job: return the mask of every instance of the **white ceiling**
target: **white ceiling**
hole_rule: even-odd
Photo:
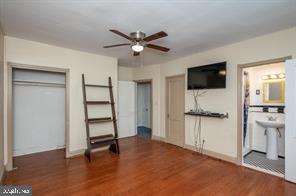
[[[296,0],[188,0],[124,0],[45,0],[0,0],[0,21],[5,34],[25,39],[42,42],[68,48],[115,57],[119,58],[119,65],[126,66],[134,66],[160,63],[195,53],[279,30],[296,26]],[[140,30],[149,35],[162,30],[168,33],[168,37],[151,42],[171,48],[168,54],[146,48],[140,57],[133,57],[129,46],[106,49],[102,49],[103,45],[126,43],[126,39],[107,31],[111,29],[116,29],[128,34],[133,31]]]

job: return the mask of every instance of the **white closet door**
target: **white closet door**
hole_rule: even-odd
[[[134,82],[124,81],[119,81],[118,84],[118,119],[118,123],[119,137],[121,138],[125,137],[134,136],[136,135],[135,116],[136,112],[135,107],[135,84]]]
[[[17,69],[13,71],[13,123],[14,139],[13,143],[14,147],[14,156],[22,155],[62,148],[65,146],[65,76],[61,74],[50,73],[46,72],[29,71]],[[61,85],[52,85],[48,83],[57,83]]]
[[[296,183],[296,122],[296,76],[296,59],[292,60],[290,60],[286,61],[286,68],[285,95],[286,99],[285,104],[285,139],[285,176],[286,180]]]

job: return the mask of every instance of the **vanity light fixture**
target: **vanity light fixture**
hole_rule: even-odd
[[[265,80],[269,79],[269,76],[267,75],[265,75],[261,77],[263,78],[261,79]]]
[[[273,79],[277,79],[279,77],[275,74],[272,74],[268,76],[270,77],[268,78]]]
[[[285,77],[285,73],[282,73],[278,74],[274,74],[266,75],[262,76],[263,81],[264,80],[275,79],[284,79]]]
[[[285,74],[283,73],[279,74],[278,73],[278,77],[281,79],[285,78]]]

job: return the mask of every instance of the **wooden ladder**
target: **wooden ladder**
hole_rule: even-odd
[[[92,149],[94,149],[99,148],[105,146],[109,146],[109,150],[117,154],[119,154],[120,153],[118,140],[118,134],[117,123],[116,119],[115,106],[113,92],[113,88],[112,84],[111,77],[108,78],[108,85],[102,85],[86,84],[84,74],[82,74],[82,83],[84,110],[85,115],[85,119],[87,142],[87,148],[85,151],[85,155],[88,159],[89,161],[93,160],[91,159],[91,155]],[[87,87],[94,88],[108,88],[109,90],[110,97],[110,101],[88,101],[87,98],[86,93],[86,89]],[[107,104],[111,105],[112,115],[112,117],[90,118],[88,116],[88,105],[109,105]],[[90,136],[90,126],[88,125],[95,123],[107,123],[109,122],[113,122],[113,124],[114,134],[110,134],[97,136]]]

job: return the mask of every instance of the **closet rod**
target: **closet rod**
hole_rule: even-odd
[[[15,80],[14,79],[13,84],[18,85],[22,85],[37,86],[41,86],[56,87],[65,87],[65,84],[58,83],[42,82],[27,81]]]

